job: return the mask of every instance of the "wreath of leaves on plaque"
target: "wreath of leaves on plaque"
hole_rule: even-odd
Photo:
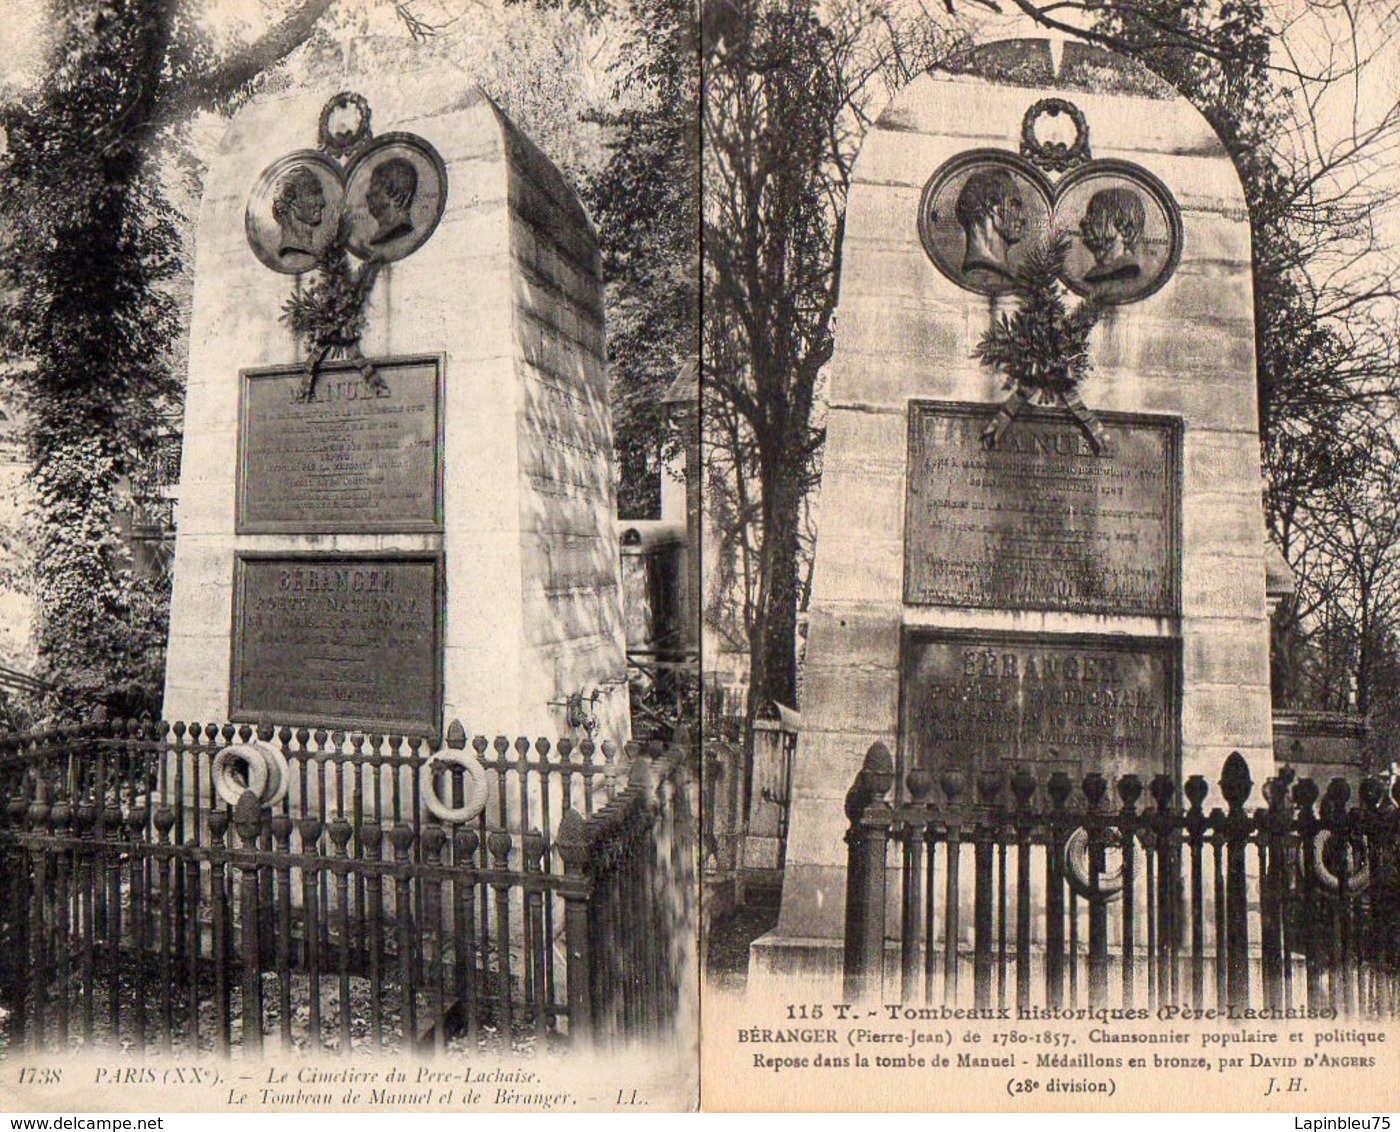
[[[1063,172],[1089,161],[1092,156],[1089,146],[1089,127],[1084,114],[1076,105],[1062,98],[1052,97],[1039,100],[1030,107],[1023,118],[1021,140],[1021,154],[1045,171]],[[1041,141],[1036,132],[1036,124],[1042,115],[1056,117],[1065,114],[1071,121],[1075,129],[1074,142]]]
[[[328,100],[322,110],[318,125],[318,136],[320,148],[331,156],[342,159],[371,138],[371,110],[367,101],[362,95],[352,91],[341,91]],[[334,132],[331,128],[331,117],[338,111],[347,109],[355,112],[355,125],[348,131]]]
[[[357,269],[352,268],[347,246],[348,226],[342,217],[334,238],[318,261],[316,278],[305,290],[293,293],[284,305],[282,319],[301,339],[307,355],[305,374],[298,396],[303,401],[311,399],[316,378],[324,361],[333,358],[343,358],[355,361],[365,381],[376,389],[386,388],[384,379],[361,352],[359,344],[366,322],[364,306],[378,275],[380,264],[377,260],[366,261]]]
[[[1097,453],[1108,442],[1101,423],[1080,397],[1078,387],[1092,368],[1088,336],[1100,317],[1100,306],[1091,298],[1082,299],[1072,311],[1066,309],[1060,278],[1071,243],[1065,234],[1058,234],[1031,247],[1016,270],[1011,292],[1021,299],[1019,310],[997,316],[972,353],[975,358],[1005,376],[1004,387],[1012,392],[982,436],[985,447],[994,448],[1022,408],[1035,397],[1043,404],[1061,403],[1075,416]]]

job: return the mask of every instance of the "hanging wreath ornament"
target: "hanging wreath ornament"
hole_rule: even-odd
[[[1034,399],[1045,405],[1061,404],[1074,416],[1097,454],[1107,445],[1107,436],[1100,420],[1081,399],[1079,385],[1092,368],[1088,337],[1101,312],[1092,298],[1083,299],[1072,311],[1066,311],[1059,276],[1063,273],[1070,242],[1063,234],[1055,234],[1031,248],[1017,268],[1010,291],[1021,299],[1018,311],[1000,314],[978,344],[972,355],[1004,376],[1009,395],[981,436],[984,447],[995,448],[1025,406]]]
[[[321,112],[318,124],[319,147],[332,157],[344,160],[371,138],[371,110],[366,99],[354,91],[342,91],[328,100]]]
[[[1089,127],[1084,115],[1074,104],[1062,98],[1051,97],[1037,101],[1027,110],[1022,123],[1021,154],[1041,168],[1053,172],[1065,172],[1090,160]],[[1056,118],[1063,114],[1069,119],[1075,130],[1074,142],[1050,141],[1041,140],[1036,131],[1036,124],[1042,115]]]
[[[468,750],[444,747],[429,758],[422,766],[420,772],[421,794],[426,808],[438,819],[448,824],[459,824],[474,821],[486,808],[490,787],[488,773],[474,753]],[[454,768],[463,772],[464,801],[461,806],[451,806],[438,794],[438,779],[440,772]]]

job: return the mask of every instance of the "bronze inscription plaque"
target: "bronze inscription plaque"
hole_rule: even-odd
[[[1093,770],[1114,778],[1129,772],[1144,777],[1175,770],[1179,710],[1177,642],[1166,639],[972,632],[911,633],[905,640],[903,710],[907,765],[937,771],[956,769],[973,772],[989,767],[1024,764],[1042,781],[1054,770],[1065,770],[1076,783]]]
[[[905,599],[906,603],[1171,617],[1179,611],[1179,433],[1177,422],[1160,418],[1101,413],[1110,443],[1098,455],[1068,413],[1024,410],[993,450],[982,446],[981,434],[996,412],[995,406],[915,403],[911,409],[905,548]]]
[[[237,528],[240,533],[279,532],[313,533],[324,532],[439,531],[442,526],[439,407],[440,367],[437,358],[376,362],[383,385],[375,388],[348,362],[323,365],[308,401],[299,397],[305,372],[298,366],[243,372]]]
[[[254,720],[263,715],[332,727],[438,736],[441,722],[441,557],[435,554],[322,555],[245,555],[236,558],[230,720]]]

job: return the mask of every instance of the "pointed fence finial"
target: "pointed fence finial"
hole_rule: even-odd
[[[1231,809],[1237,809],[1244,804],[1252,790],[1253,784],[1248,765],[1241,753],[1235,750],[1227,759],[1224,765],[1219,782],[1222,793]]]

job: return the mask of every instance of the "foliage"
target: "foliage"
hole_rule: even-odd
[[[703,103],[704,293],[702,388],[707,473],[712,515],[726,519],[718,540],[738,557],[721,568],[706,598],[707,620],[727,637],[747,640],[753,711],[774,701],[793,704],[797,696],[797,614],[807,592],[810,563],[803,525],[823,443],[820,372],[831,355],[850,169],[873,106],[885,95],[956,47],[956,38],[918,12],[904,19],[888,6],[869,0],[740,0],[722,18],[707,22],[706,91]]]
[[[143,691],[138,686],[163,644],[164,595],[135,580],[117,530],[119,478],[151,447],[165,414],[177,403],[178,386],[168,364],[168,344],[176,332],[174,303],[163,287],[177,269],[179,246],[172,213],[143,164],[142,139],[122,130],[123,115],[141,110],[144,86],[171,31],[151,11],[132,5],[94,7],[74,2],[61,7],[54,64],[37,95],[6,118],[12,156],[0,179],[13,239],[7,273],[12,305],[6,313],[6,355],[31,361],[16,385],[25,409],[39,525],[35,559],[41,676],[77,696],[63,706],[76,711],[108,688],[119,703],[158,696],[159,681]]]
[[[117,459],[102,453],[100,440],[93,438],[56,452],[42,464],[35,480],[37,506],[46,518],[35,562],[36,582],[46,601],[40,639],[45,672],[57,689],[49,706],[59,715],[85,719],[99,705],[116,716],[159,715],[169,603],[168,579],[142,576],[133,570],[130,552],[114,519],[124,507]]]
[[[187,13],[161,0],[57,0],[52,12],[51,55],[40,85],[3,114],[10,154],[0,171],[0,207],[9,244],[3,262],[3,353],[12,385],[24,412],[35,499],[37,545],[34,549],[40,675],[58,688],[53,710],[72,717],[99,703],[120,715],[158,708],[168,602],[167,581],[138,577],[118,527],[129,502],[122,483],[152,454],[157,436],[179,409],[180,385],[169,354],[179,328],[170,286],[184,256],[176,213],[164,196],[154,164],[166,124],[200,106],[228,98],[303,37],[329,0],[301,4],[259,39],[216,66]]]
[[[846,175],[851,152],[830,153],[830,142],[845,109],[844,77],[835,66],[840,45],[814,5],[803,0],[769,0],[751,5],[743,39],[713,58],[708,70],[705,121],[706,364],[703,373],[708,399],[722,401],[752,438],[759,491],[754,492],[760,531],[750,621],[751,710],[774,700],[793,705],[796,698],[795,640],[798,587],[797,522],[801,501],[813,485],[812,455],[823,439],[814,419],[818,373],[831,354],[831,323],[837,300]],[[722,414],[706,406],[706,417]]]
[[[662,397],[688,358],[698,357],[699,265],[699,157],[698,110],[700,89],[694,9],[688,0],[639,0],[631,14],[632,31],[625,43],[618,94],[639,100],[636,106],[600,116],[610,130],[608,163],[583,189],[599,229],[608,299],[609,364],[612,377],[614,442],[621,469],[618,510],[623,518],[659,518],[658,466],[673,447]]]
[[[1307,537],[1296,540],[1292,560],[1298,592],[1285,604],[1275,622],[1274,686],[1276,698],[1282,704],[1365,714],[1375,707],[1393,712],[1397,652],[1396,626],[1400,621],[1400,514],[1394,506],[1394,485],[1400,473],[1400,444],[1390,435],[1377,435],[1356,455],[1351,473],[1309,493],[1299,510]]]
[[[318,258],[316,276],[307,287],[293,292],[285,304],[282,319],[302,340],[309,358],[307,376],[301,395],[309,395],[316,368],[326,357],[349,356],[356,353],[365,327],[365,303],[378,275],[379,262],[366,262],[357,269],[352,268],[347,247],[348,229],[342,217],[335,235],[326,249]]]
[[[1100,314],[1091,299],[1082,300],[1071,313],[1066,311],[1060,279],[1070,246],[1069,237],[1059,234],[1030,247],[1017,268],[1011,290],[1022,300],[1015,313],[1002,313],[985,333],[973,352],[975,357],[1006,376],[1005,387],[1059,398],[1074,391],[1092,367],[1088,337]]]

